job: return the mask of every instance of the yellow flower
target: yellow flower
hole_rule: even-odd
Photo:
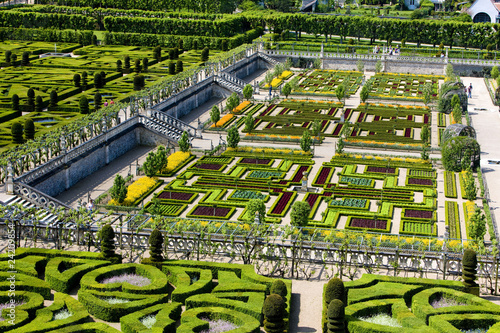
[[[167,173],[172,171],[176,168],[182,163],[189,158],[190,154],[191,153],[187,152],[178,151],[168,156],[167,161],[167,167],[162,170],[162,171]]]
[[[125,206],[131,206],[135,200],[139,198],[153,187],[156,185],[156,181],[152,178],[148,177],[142,177],[127,187],[127,195],[122,205]],[[111,205],[119,205],[116,200],[112,199],[109,203]]]
[[[233,113],[228,113],[230,114],[227,114],[219,120],[216,124],[212,124],[211,127],[221,127],[225,125],[228,121],[232,119],[234,115]]]
[[[239,104],[236,108],[231,111],[234,113],[239,113],[243,110],[249,105],[251,104],[250,101],[243,101],[243,102]]]

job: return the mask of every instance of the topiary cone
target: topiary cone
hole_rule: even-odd
[[[477,256],[475,251],[470,249],[466,249],[464,253],[462,260],[462,274],[463,280],[464,285],[468,288],[470,293],[477,295],[479,294],[478,285],[475,281],[476,280],[477,266]]]
[[[335,277],[335,278],[330,279],[328,283],[327,284],[325,292],[325,303],[329,305],[332,300],[337,299],[341,300],[344,304],[347,304],[347,292],[341,279]]]
[[[284,332],[285,328],[284,318],[285,310],[285,303],[283,299],[280,295],[275,294],[271,294],[265,299],[263,307],[263,313],[265,318],[264,323],[264,330],[268,333],[279,333]]]
[[[334,299],[329,303],[327,315],[328,319],[327,329],[328,329],[327,333],[334,333],[345,332],[345,308],[344,303],[338,299]]]
[[[151,234],[149,239],[150,249],[150,256],[152,261],[156,262],[163,261],[163,254],[162,256],[163,248],[163,241],[164,241],[163,237],[161,233],[158,229],[154,229]]]

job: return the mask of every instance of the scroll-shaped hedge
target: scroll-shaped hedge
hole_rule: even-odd
[[[51,330],[59,330],[65,327],[86,322],[89,317],[88,313],[82,304],[72,297],[62,293],[56,293],[54,296],[54,300],[53,304],[45,308],[39,309],[36,313],[36,318],[28,324],[19,328],[18,332],[27,332],[32,333],[47,332]],[[54,317],[57,312],[62,310],[67,310],[72,314],[67,319],[54,320]]]
[[[442,314],[448,314],[452,313],[457,314],[487,313],[495,315],[500,315],[500,306],[474,295],[459,291],[443,288],[432,288],[420,292],[413,297],[411,307],[416,316],[424,321],[429,322],[429,317]],[[448,298],[467,305],[447,306],[446,307],[434,308],[431,304],[435,299]]]
[[[155,315],[156,321],[152,328],[153,331],[166,332],[176,332],[176,321],[180,318],[182,310],[182,303],[172,302],[174,303],[160,304],[129,314],[120,319],[121,327],[122,331],[126,333],[134,333],[143,332],[148,329],[141,321],[142,318],[151,315]]]
[[[50,260],[45,269],[45,279],[50,285],[52,289],[60,292],[67,293],[78,284],[82,276],[92,270],[104,266],[109,265],[108,261],[84,259],[72,258],[55,258]]]
[[[47,333],[119,333],[122,332],[114,328],[103,323],[93,322],[89,322],[91,323],[87,323],[76,325],[70,326],[60,329],[54,330]]]
[[[11,285],[15,285],[16,292],[21,290],[34,292],[40,294],[45,299],[50,299],[50,295],[51,291],[49,284],[47,282],[31,276],[23,274],[12,274],[7,272],[0,272],[0,291],[7,291],[11,289]],[[15,280],[7,280],[15,275]]]
[[[4,332],[26,324],[30,320],[34,318],[37,310],[43,307],[44,299],[40,294],[34,292],[24,291],[16,291],[15,301],[20,302],[24,302],[24,304],[15,307],[13,314],[10,308],[3,309],[1,312],[2,317],[4,320],[0,322],[0,332]],[[5,304],[11,302],[11,298],[8,291],[0,291],[0,304]],[[8,315],[12,313],[12,317]]]
[[[169,276],[169,281],[175,286],[175,290],[172,293],[172,301],[184,303],[187,298],[193,295],[206,293],[210,293],[213,287],[211,271],[203,269],[190,268],[186,267],[164,267],[164,271],[168,272]]]
[[[121,317],[154,305],[162,303],[168,303],[168,295],[167,293],[159,295],[148,295],[115,291],[106,291],[84,290],[80,289],[78,293],[78,299],[86,308],[91,314],[100,319],[112,322],[118,322]],[[111,299],[115,299],[120,301],[123,303],[116,303],[112,304],[108,301]]]
[[[153,266],[137,264],[117,264],[109,266],[102,267],[85,274],[80,281],[81,290],[112,291],[121,291],[126,293],[143,294],[158,294],[167,293],[168,289],[168,280],[164,273],[155,267]],[[142,287],[133,285],[127,282],[110,283],[106,284],[99,283],[104,279],[120,275],[122,274],[136,274],[148,278],[151,282],[147,285]]]
[[[260,332],[260,321],[246,314],[232,310],[219,307],[201,307],[199,308],[191,309],[184,312],[181,317],[181,325],[177,328],[177,333],[185,333],[198,332],[202,330],[207,330],[209,326],[208,322],[199,318],[220,319],[234,323],[238,328],[231,331],[241,333],[256,333]]]
[[[192,296],[185,300],[187,309],[202,307],[221,307],[231,309],[251,316],[260,321],[262,316],[262,308],[265,297],[265,293],[249,292],[222,292],[224,293],[201,294]]]

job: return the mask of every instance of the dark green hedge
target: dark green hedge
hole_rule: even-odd
[[[177,320],[180,319],[183,304],[175,302],[165,304],[160,304],[140,310],[120,318],[121,330],[126,333],[136,333],[143,332],[147,329],[140,320],[144,317],[151,315],[155,315],[156,321],[152,328],[153,332],[175,333]]]
[[[105,292],[112,291],[122,291],[126,293],[145,294],[160,294],[168,292],[168,280],[164,273],[155,267],[147,265],[136,264],[130,263],[132,264],[120,264],[103,267],[94,270],[84,275],[81,280],[80,283],[81,290],[93,290]],[[122,274],[125,273],[134,273],[149,278],[151,283],[142,287],[132,285],[126,282],[122,283],[102,284],[99,282],[103,279]]]
[[[208,329],[208,322],[198,318],[222,319],[233,323],[240,327],[236,330],[240,333],[260,333],[260,321],[259,321],[252,317],[243,313],[228,309],[219,307],[202,307],[188,310],[183,313],[181,319],[181,325],[177,328],[177,333],[190,333]]]
[[[212,275],[210,271],[205,269],[178,267],[173,266],[171,267],[164,266],[163,270],[169,277],[169,282],[175,286],[175,290],[172,291],[172,301],[177,302],[184,303],[187,298],[197,294],[210,293],[213,287],[212,280]],[[195,276],[198,281],[193,281]]]
[[[45,279],[50,284],[51,288],[59,292],[68,293],[70,290],[78,285],[82,276],[92,270],[104,266],[109,265],[109,261],[87,259],[67,258],[53,258],[48,263],[45,270]]]
[[[15,276],[15,288],[16,292],[21,290],[28,291],[38,293],[48,300],[51,297],[50,292],[51,290],[49,285],[47,282],[31,276],[17,273]],[[13,274],[6,272],[0,272],[0,291],[7,291],[11,289],[11,281],[6,279],[11,277]]]
[[[16,330],[19,333],[37,333],[48,332],[54,330],[59,330],[65,327],[77,324],[81,324],[89,320],[89,314],[80,302],[68,295],[60,293],[56,293],[54,296],[54,302],[50,306],[40,309],[36,313],[36,318],[28,324]],[[53,320],[54,315],[59,311],[65,309],[67,309],[72,315],[65,319]]]
[[[132,293],[128,293],[119,291],[106,291],[84,290],[80,289],[78,293],[78,300],[88,309],[89,313],[100,319],[111,322],[118,322],[121,317],[154,305],[164,303],[168,303],[168,294],[166,293],[158,295],[148,295]],[[129,300],[129,302],[120,304],[114,304],[112,305],[105,300],[108,298],[116,298]]]

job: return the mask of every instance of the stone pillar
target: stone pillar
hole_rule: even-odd
[[[12,164],[13,163],[9,160],[7,167],[6,186],[6,190],[7,194],[9,194],[13,195],[14,193],[14,174]]]

